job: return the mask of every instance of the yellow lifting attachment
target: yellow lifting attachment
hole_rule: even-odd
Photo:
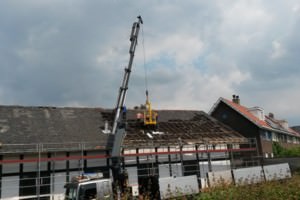
[[[146,63],[145,49],[144,44],[144,39],[143,26],[142,29],[142,35],[143,41],[142,39],[143,48],[144,62],[145,78],[145,82],[146,96],[146,100],[144,114],[144,126],[151,129],[156,129],[157,127],[157,122],[158,116],[157,112],[153,111],[151,105],[150,100],[149,102],[148,87],[148,81],[146,65],[145,63]]]
[[[149,100],[148,94],[148,90],[146,90],[146,101],[144,115],[144,125],[148,126],[149,125],[156,126],[157,122],[157,118],[158,116],[157,112],[153,111],[151,105],[150,101]]]

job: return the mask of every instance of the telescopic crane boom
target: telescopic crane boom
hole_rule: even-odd
[[[138,16],[138,21],[133,23],[130,38],[131,45],[129,51],[130,56],[128,65],[125,71],[121,87],[120,87],[116,106],[114,119],[112,128],[113,142],[111,157],[112,165],[112,170],[114,182],[120,184],[119,180],[122,176],[120,164],[121,148],[125,134],[125,121],[123,113],[126,112],[124,104],[125,102],[126,94],[128,87],[129,80],[132,66],[136,47],[138,42],[138,38],[140,27],[140,25],[144,23],[141,17],[142,16]]]
[[[143,24],[143,20],[142,20],[141,16],[138,16],[138,21],[133,23],[133,24],[130,37],[131,45],[129,51],[130,57],[129,61],[128,66],[125,70],[124,76],[123,78],[122,85],[119,90],[119,93],[116,106],[116,111],[113,123],[112,134],[115,134],[116,132],[117,126],[119,122],[120,124],[120,115],[124,106],[126,94],[128,87],[129,80],[135,51],[137,43],[138,36],[140,28],[140,24]]]
[[[125,116],[124,118],[125,107],[124,105],[129,82],[130,74],[133,62],[140,26],[143,22],[141,16],[138,16],[137,22],[134,22],[132,28],[130,38],[131,43],[129,51],[130,56],[129,61],[127,68],[125,68],[125,72],[122,84],[119,90],[112,129],[109,139],[113,143],[111,155],[111,165],[113,180],[101,178],[91,178],[87,175],[83,175],[79,177],[75,177],[70,183],[66,184],[66,195],[65,199],[68,200],[90,199],[94,195],[98,199],[112,199],[114,194],[116,194],[112,192],[113,189],[117,192],[117,199],[120,199],[121,185],[123,183],[124,173],[121,172],[121,149],[124,137],[125,137]]]

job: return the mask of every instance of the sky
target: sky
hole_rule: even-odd
[[[132,23],[136,21],[138,14],[142,16],[144,23],[140,32],[125,105],[130,108],[145,103],[145,76],[153,109],[201,110],[208,112],[220,97],[231,99],[233,94],[240,95],[241,104],[247,107],[259,106],[264,109],[266,114],[273,112],[276,118],[288,120],[289,125],[300,125],[300,66],[300,0],[281,1],[251,0],[198,1],[190,0],[153,0],[149,1],[131,0],[42,0],[0,0],[0,105],[93,107],[114,108],[124,72],[129,60],[129,39]]]

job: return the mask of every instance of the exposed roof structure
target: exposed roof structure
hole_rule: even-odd
[[[270,116],[264,115],[264,118],[262,119],[259,118],[249,111],[251,110],[251,109],[227,99],[223,98],[219,98],[219,99],[211,110],[210,113],[212,113],[221,102],[225,103],[227,105],[250,121],[257,126],[261,128],[268,129],[277,132],[281,132],[286,134],[300,137],[300,133],[294,130],[289,127],[285,127],[283,122],[288,123],[284,120],[279,120],[274,118],[274,116]]]
[[[98,147],[109,145],[108,140],[109,135],[102,132],[106,123],[111,124],[113,114],[111,109],[95,108],[42,107],[4,106],[0,106],[0,142],[3,144],[55,143],[70,142],[89,142],[94,141]],[[143,128],[140,121],[136,119],[137,110],[128,110],[127,115],[127,134],[123,145],[133,145],[137,146],[151,143],[157,145],[164,145],[172,143],[178,143],[180,141],[187,144],[194,143],[201,143],[234,142],[243,141],[244,137],[239,134],[202,111],[188,111],[164,110],[158,111],[159,116],[158,123],[158,129],[154,132]],[[153,138],[148,138],[150,133]]]
[[[133,110],[129,113],[128,128],[128,133],[124,142],[124,145],[131,145],[135,143],[145,143],[149,142],[149,137],[146,133],[151,134],[153,142],[157,145],[176,144],[180,142],[184,144],[207,143],[222,143],[239,142],[244,141],[244,137],[227,126],[218,121],[204,112],[202,111],[171,110],[162,110],[158,111],[158,126],[157,131],[150,131],[141,128],[132,115],[138,112]]]

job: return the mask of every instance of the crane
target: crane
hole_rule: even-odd
[[[121,87],[120,87],[116,106],[112,129],[113,143],[111,155],[111,167],[112,171],[113,179],[115,186],[120,188],[120,179],[123,175],[120,165],[121,163],[121,150],[123,141],[125,137],[125,124],[124,113],[127,111],[124,105],[131,71],[132,66],[136,47],[138,42],[138,37],[141,24],[143,24],[142,16],[138,16],[138,21],[133,23],[130,38],[131,45],[129,51],[130,56],[128,65],[125,71]]]
[[[109,179],[104,179],[101,174],[97,174],[93,177],[90,175],[84,175],[77,177],[72,177],[74,178],[72,182],[65,185],[66,190],[65,197],[66,200],[73,200],[86,199],[91,196],[96,197],[102,199],[113,199],[112,191],[114,188],[117,193],[117,199],[120,199],[120,194],[122,186],[122,178],[124,177],[124,173],[121,170],[121,158],[122,144],[125,137],[125,120],[124,113],[126,112],[125,103],[126,94],[128,87],[130,75],[134,57],[136,47],[138,42],[138,38],[140,27],[143,23],[142,16],[137,16],[138,20],[133,23],[130,38],[131,45],[129,51],[130,56],[128,65],[125,69],[125,71],[121,87],[120,87],[117,100],[111,134],[109,136],[109,141],[112,141],[111,162],[111,167],[112,171],[113,181]],[[114,187],[111,187],[113,183]]]
[[[142,43],[143,49],[144,63],[145,81],[146,97],[146,101],[144,105],[142,105],[144,111],[143,115],[140,113],[139,116],[143,116],[143,122],[144,122],[143,124],[146,129],[156,129],[157,127],[157,123],[158,113],[153,110],[152,109],[151,104],[149,99],[148,84],[148,80],[146,64],[146,58],[144,42],[144,37],[143,28],[142,31],[142,38],[143,36]]]
[[[140,28],[140,24],[143,24],[143,20],[142,20],[141,16],[138,16],[138,21],[133,23],[130,38],[131,43],[129,51],[130,56],[129,61],[127,68],[125,68],[125,71],[121,87],[120,86],[118,97],[117,99],[116,110],[114,118],[112,130],[112,134],[116,134],[117,130],[117,125],[121,123],[120,113],[121,115],[122,113],[122,109],[124,109],[124,106],[126,94],[128,87],[129,80],[133,61],[136,47],[138,41],[137,41]]]

